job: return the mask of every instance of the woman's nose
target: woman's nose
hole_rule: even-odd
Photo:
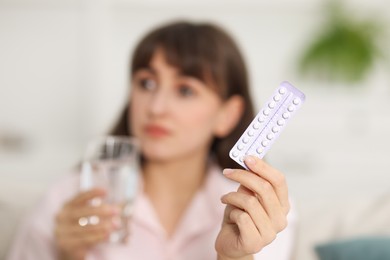
[[[154,116],[163,115],[168,111],[169,99],[169,93],[168,93],[162,89],[158,89],[157,91],[153,93],[149,108],[149,113]]]

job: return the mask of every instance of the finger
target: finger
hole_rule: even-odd
[[[86,204],[89,201],[97,197],[103,197],[106,195],[106,191],[102,188],[94,188],[88,191],[79,193],[77,196],[68,202],[67,201],[66,206],[77,206]]]
[[[261,250],[265,246],[272,242],[276,237],[276,233],[273,229],[271,225],[261,225],[260,232],[257,230],[255,225],[252,221],[248,213],[242,210],[238,209],[233,209],[230,216],[232,220],[236,223],[239,229],[240,233],[241,240],[243,245],[246,249],[247,253],[251,253],[252,254],[257,252]]]
[[[88,206],[81,207],[76,210],[68,211],[68,215],[67,220],[72,221],[79,220],[79,218],[83,217],[94,216],[98,216],[99,218],[103,218],[116,216],[120,214],[121,210],[118,206],[113,205],[103,204],[103,205],[98,207]]]
[[[266,180],[271,183],[275,190],[280,202],[284,209],[288,212],[290,206],[288,198],[288,192],[287,183],[284,175],[280,172],[263,161],[255,156],[245,156],[245,163],[252,172],[258,175]]]
[[[59,238],[58,240],[59,246],[63,249],[69,250],[86,249],[99,243],[107,240],[109,236],[110,232],[106,230],[102,229],[98,229],[90,232],[85,232],[81,234],[77,235],[77,234],[70,233]]]
[[[99,230],[95,232],[94,232],[87,236],[80,237],[80,242],[78,243],[82,243],[86,247],[90,247],[97,244],[108,240],[110,234],[111,233],[104,230]]]
[[[245,194],[236,192],[232,192],[225,195],[221,198],[222,203],[227,204],[233,206],[236,208],[246,211],[251,217],[253,221],[257,227],[260,226],[261,222],[265,222],[269,223],[270,222],[268,216],[257,199],[253,196],[252,196]]]
[[[258,199],[254,196],[238,192],[232,192],[222,196],[221,200],[223,203],[232,205],[237,208],[241,209],[245,211],[249,214],[256,226],[261,234],[261,228],[265,225],[272,226],[273,229],[278,232],[284,229],[287,225],[286,216],[279,210],[277,215],[269,216],[260,203]]]
[[[119,215],[121,210],[118,206],[104,204],[98,207],[89,206],[71,207],[66,207],[57,214],[56,219],[57,223],[65,223],[76,224],[81,217],[97,216],[101,219],[114,216]]]
[[[82,227],[78,225],[58,225],[55,231],[56,236],[59,240],[71,242],[78,239],[85,237],[91,237],[100,236],[100,234],[106,234],[107,236],[112,232],[118,228],[118,227],[111,219],[107,219],[96,225],[87,225]]]
[[[232,210],[236,208],[236,207],[233,206],[229,204],[227,204],[225,208],[224,213],[223,223],[231,224],[235,224],[231,222],[230,218],[230,214]]]
[[[262,242],[262,237],[252,220],[248,213],[238,208],[233,208],[230,213],[230,220],[237,225],[239,231],[238,244],[241,250],[248,254],[252,254],[257,252],[266,244]]]
[[[245,194],[252,195],[252,196],[256,194],[256,193],[252,191],[246,187],[242,185],[240,185],[237,190],[237,192],[240,192]]]
[[[234,170],[229,172],[225,173],[226,177],[233,180],[239,182],[243,186],[255,193],[264,208],[271,219],[273,219],[280,215],[284,211],[278,198],[273,186],[267,181],[255,174],[242,170]]]

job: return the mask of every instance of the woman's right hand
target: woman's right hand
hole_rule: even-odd
[[[100,242],[107,241],[111,232],[118,228],[118,223],[115,219],[119,218],[120,211],[119,207],[102,203],[99,205],[92,205],[91,201],[96,198],[102,199],[107,193],[102,189],[96,188],[94,189],[80,193],[65,204],[57,215],[55,233],[57,246],[59,254],[59,259],[66,260],[70,259],[75,260],[84,260],[89,249]],[[83,223],[79,224],[80,219],[85,220],[91,217],[92,215],[95,223],[89,223],[83,226]]]

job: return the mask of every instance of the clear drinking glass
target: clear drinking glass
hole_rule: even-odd
[[[134,200],[138,190],[139,170],[139,148],[137,140],[131,137],[119,136],[106,136],[95,139],[89,142],[87,146],[82,166],[80,182],[80,187],[83,192],[93,187],[102,187],[108,192],[103,201],[105,203],[116,205],[122,209],[119,221],[120,228],[110,234],[109,242],[125,242],[128,235],[128,228],[129,221],[132,215]],[[92,201],[92,204],[99,204],[99,201]]]

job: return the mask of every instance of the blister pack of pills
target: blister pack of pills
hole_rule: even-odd
[[[230,151],[229,156],[235,161],[246,169],[247,168],[244,162],[244,157],[247,155],[252,155],[261,158],[263,158],[274,142],[278,137],[291,118],[305,101],[305,94],[287,82],[282,82],[256,116],[236,143]]]

